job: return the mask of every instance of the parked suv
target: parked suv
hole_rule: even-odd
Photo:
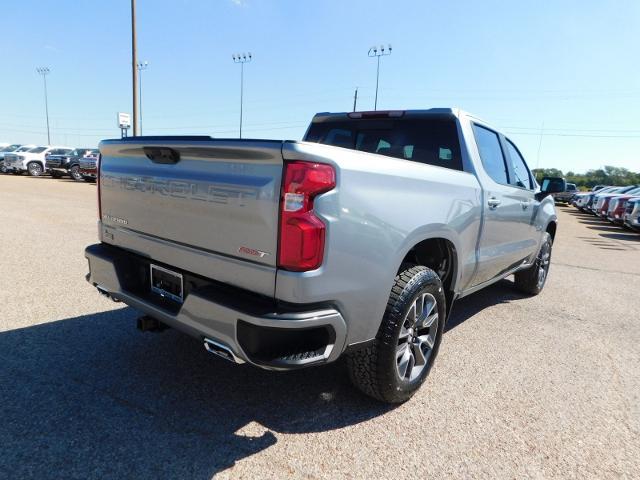
[[[0,173],[6,173],[6,169],[4,161],[6,155],[14,153],[16,154],[20,153],[25,152],[35,147],[35,145],[27,145],[13,144],[15,145],[10,145],[0,150]]]
[[[80,163],[83,158],[90,155],[98,155],[98,149],[81,148],[77,148],[66,154],[48,154],[46,162],[46,167],[54,178],[59,178],[65,175],[68,175],[76,181],[82,181],[83,179],[82,175],[80,172]]]
[[[53,146],[42,146],[33,148],[25,152],[18,154],[9,154],[5,156],[5,163],[6,169],[16,174],[20,174],[26,172],[32,176],[39,176],[46,172],[46,154],[63,155],[72,151],[72,149],[67,147]]]
[[[198,338],[208,351],[231,361],[278,371],[330,363],[345,355],[352,382],[365,393],[384,402],[402,402],[411,397],[427,377],[439,349],[447,317],[455,300],[515,274],[515,286],[530,295],[540,294],[547,280],[557,222],[554,201],[548,194],[565,190],[564,182],[544,181],[540,189],[515,143],[479,119],[455,109],[317,114],[302,142],[270,140],[219,140],[208,137],[133,137],[101,142],[98,178],[99,243],[85,248],[90,272],[87,279],[96,289],[145,313],[139,327],[145,329],[163,323]]]
[[[640,232],[640,199],[634,199],[626,202],[625,210],[624,215],[624,226]]]

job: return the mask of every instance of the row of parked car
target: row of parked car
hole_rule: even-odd
[[[556,202],[564,202],[572,205],[584,212],[591,213],[621,227],[640,232],[640,185],[622,186],[612,186],[598,185],[588,192],[575,192],[568,196],[566,195],[554,194]]]
[[[60,178],[64,176],[68,176],[77,181],[86,181],[95,182],[97,170],[96,166],[99,150],[95,148],[72,148],[61,146],[45,146],[14,144],[0,144],[0,173],[12,173],[18,175],[26,173],[31,176],[40,176],[48,172],[53,178]]]

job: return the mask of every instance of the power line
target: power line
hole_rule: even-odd
[[[640,138],[640,135],[605,135],[583,134],[564,133],[540,132],[511,132],[505,131],[510,135],[518,135],[541,136],[570,137],[598,138]]]

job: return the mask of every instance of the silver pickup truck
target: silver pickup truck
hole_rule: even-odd
[[[434,109],[415,111],[362,112],[315,115],[303,141],[228,140],[205,137],[135,137],[101,142],[98,178],[100,242],[85,249],[90,271],[86,279],[102,293],[144,312],[145,325],[171,326],[201,340],[208,351],[237,363],[246,362],[267,369],[285,370],[333,362],[344,354],[351,379],[365,393],[385,402],[404,402],[422,385],[436,357],[446,322],[456,300],[515,273],[515,286],[533,296],[541,291],[547,277],[557,222],[551,190],[541,191],[514,143],[479,119],[456,109]]]

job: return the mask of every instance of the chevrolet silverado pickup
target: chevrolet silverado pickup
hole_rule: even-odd
[[[60,178],[68,174],[73,180],[80,181],[84,181],[80,169],[80,164],[85,157],[92,156],[97,156],[99,152],[97,149],[82,148],[76,148],[69,152],[61,154],[51,154],[46,156],[46,170],[50,171],[52,178]]]
[[[425,380],[436,358],[447,318],[456,300],[513,274],[517,288],[535,296],[546,284],[557,221],[552,194],[565,186],[546,181],[546,188],[539,188],[515,143],[479,119],[455,108],[408,111],[329,113],[315,115],[303,141],[213,139],[209,137],[135,137],[101,141],[98,168],[99,243],[85,248],[90,271],[86,278],[101,293],[143,312],[140,323],[147,330],[157,323],[176,328],[200,340],[208,351],[231,361],[279,371],[332,362],[344,355],[352,382],[365,393],[381,401],[396,403],[409,399]]]

